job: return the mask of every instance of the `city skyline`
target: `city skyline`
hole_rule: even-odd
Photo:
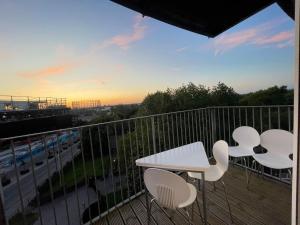
[[[46,2],[32,1],[20,2],[2,1],[0,9],[0,54],[1,94],[43,96],[66,97],[70,100],[93,99],[100,99],[105,104],[131,103],[140,102],[149,93],[170,88],[175,88],[185,83],[192,82],[196,84],[202,84],[210,87],[222,82],[233,87],[238,93],[244,93],[276,85],[286,85],[291,89],[293,85],[294,53],[294,26],[292,21],[275,3],[261,12],[213,39],[189,32],[141,15],[109,1],[67,1],[61,2],[56,1]]]

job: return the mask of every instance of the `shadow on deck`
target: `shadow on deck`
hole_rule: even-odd
[[[252,176],[249,190],[247,191],[244,170],[236,167],[231,167],[224,178],[228,192],[228,196],[233,216],[234,224],[271,225],[290,224],[291,210],[291,186],[267,178],[257,177],[256,175]],[[95,223],[98,225],[102,224],[109,225],[147,225],[147,218],[145,200],[145,194],[131,201],[125,205],[113,211]],[[223,190],[220,183],[216,183],[217,190],[213,192],[213,187],[211,183],[207,182],[206,188],[207,192],[208,220],[208,224],[214,225],[227,224],[231,224]],[[177,210],[171,221],[167,214],[155,203],[152,209],[151,225],[188,225],[188,221],[186,216],[181,210]],[[195,207],[193,224],[203,224],[197,207]],[[202,203],[201,192],[198,195],[199,202]]]

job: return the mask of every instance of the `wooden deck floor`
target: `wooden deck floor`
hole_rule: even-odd
[[[231,167],[224,178],[227,188],[229,201],[231,206],[233,216],[234,224],[269,225],[290,224],[291,200],[291,186],[271,180],[256,176],[252,176],[251,181],[250,189],[247,191],[244,171],[236,167]],[[98,225],[147,225],[147,217],[145,203],[145,195],[142,195],[107,215],[96,223]],[[213,186],[207,182],[207,189],[208,223],[212,225],[231,224],[227,206],[225,200],[224,192],[220,183],[216,184],[217,190],[213,192]],[[183,211],[177,210],[171,221],[167,214],[161,209],[159,205],[154,204],[152,210],[151,225],[188,225],[188,221]],[[194,207],[194,224],[203,224],[197,207]],[[201,194],[199,193],[199,199],[202,204]]]

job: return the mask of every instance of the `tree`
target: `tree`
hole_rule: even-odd
[[[240,98],[238,93],[236,93],[232,87],[229,87],[223,83],[219,82],[217,86],[213,87],[213,88],[210,94],[211,94],[211,100],[212,98],[211,105],[212,106],[229,106],[238,105],[239,101],[239,97]]]
[[[286,86],[277,87],[279,86],[274,86],[269,88],[251,93],[243,95],[240,100],[240,105],[289,105],[293,104],[293,90],[288,90]]]

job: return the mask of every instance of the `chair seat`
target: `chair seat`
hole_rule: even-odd
[[[205,172],[205,180],[207,181],[211,181],[213,182],[218,180],[223,176],[224,172],[218,167],[214,165],[211,165]],[[188,175],[193,178],[198,179],[202,179],[202,177],[201,173],[192,172],[188,172]]]
[[[285,155],[276,154],[272,153],[263,153],[261,154],[257,154],[253,155],[253,158],[259,163],[264,166],[275,169],[284,169],[291,168],[292,166],[292,160],[288,157]]]
[[[179,204],[178,207],[178,208],[182,208],[186,207],[190,205],[194,202],[197,197],[197,191],[195,187],[191,184],[187,183],[188,186],[190,190],[190,195],[188,199],[184,202]]]
[[[253,150],[253,148],[240,146],[229,146],[228,150],[229,152],[229,156],[234,157],[242,157],[253,156],[255,154]]]

